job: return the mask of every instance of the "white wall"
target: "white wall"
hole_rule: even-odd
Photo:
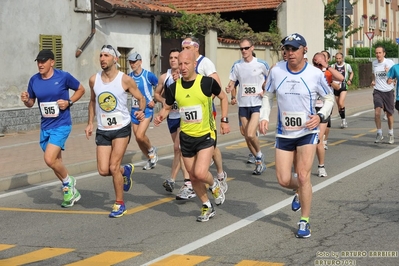
[[[91,32],[91,13],[74,12],[75,1],[59,0],[2,0],[0,12],[0,34],[2,38],[2,64],[0,64],[0,109],[24,107],[19,98],[21,92],[26,90],[29,79],[33,74],[37,73],[37,66],[34,60],[39,51],[39,35],[61,35],[63,44],[63,70],[68,71],[80,81],[86,89],[85,100],[89,97],[88,79],[93,74],[101,70],[99,63],[99,51],[102,45],[110,44],[116,47],[132,47],[143,56],[143,68],[150,69],[150,39],[151,21],[147,18],[130,17],[117,15],[113,18],[96,21],[96,32],[93,38],[79,58],[75,57],[76,50],[82,45]],[[79,8],[85,8],[90,9],[90,1],[79,1]],[[108,14],[98,14],[103,16]]]
[[[278,25],[282,36],[286,36],[293,33],[300,33],[306,40],[308,48],[308,57],[311,59],[315,53],[324,50],[324,5],[322,0],[287,0],[278,8]]]

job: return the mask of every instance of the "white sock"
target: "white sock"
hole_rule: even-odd
[[[69,183],[70,181],[69,175],[67,175],[67,177],[63,179],[62,180],[63,184]]]
[[[203,205],[205,205],[210,208],[212,206],[209,200],[203,203]]]

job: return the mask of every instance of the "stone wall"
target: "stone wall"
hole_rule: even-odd
[[[40,113],[36,103],[35,102],[35,106],[31,108],[26,108],[0,109],[0,133],[4,134],[9,133],[23,132],[24,131],[39,129],[40,127]],[[71,108],[72,112],[72,120],[74,124],[79,123],[86,123],[88,115],[88,102],[83,101],[75,103]]]

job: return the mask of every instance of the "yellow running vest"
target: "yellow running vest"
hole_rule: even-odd
[[[201,81],[203,76],[198,74],[191,88],[186,89],[182,87],[181,79],[176,80],[176,89],[175,98],[180,108],[181,121],[180,123],[181,131],[192,137],[200,137],[210,133],[211,137],[215,140],[215,121],[212,112],[212,97],[205,96],[201,89]]]

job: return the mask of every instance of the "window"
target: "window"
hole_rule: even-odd
[[[119,70],[124,73],[127,74],[130,72],[130,67],[127,61],[127,56],[132,49],[130,48],[123,48],[119,47],[117,48],[116,48],[120,53],[121,54],[118,60],[119,66],[120,64]]]
[[[40,39],[39,44],[39,50],[46,49],[52,50],[54,54],[55,58],[55,63],[54,67],[58,69],[62,70],[63,63],[62,60],[62,36],[56,35],[40,35],[39,37]]]

